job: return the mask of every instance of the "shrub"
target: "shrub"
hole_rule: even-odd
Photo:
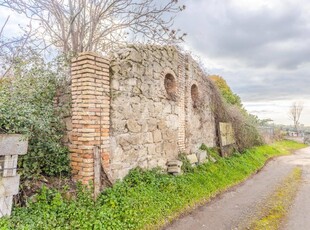
[[[29,140],[29,144],[28,153],[20,158],[19,165],[22,169],[21,173],[25,177],[32,177],[42,173],[48,175],[56,175],[60,173],[67,173],[69,170],[68,149],[62,145],[61,141],[63,134],[63,124],[59,114],[61,112],[55,109],[53,102],[57,87],[59,83],[58,74],[53,69],[51,64],[46,64],[39,56],[34,56],[31,62],[16,62],[11,75],[0,79],[0,133],[17,133],[24,134]]]
[[[257,129],[257,121],[254,116],[250,114],[243,108],[241,103],[233,101],[227,100],[224,93],[216,86],[214,82],[210,81],[210,86],[212,90],[211,100],[212,104],[212,111],[217,125],[220,122],[228,122],[232,124],[234,131],[236,142],[237,151],[242,152],[244,149],[263,144],[263,140],[259,133]],[[228,87],[230,93],[233,94],[229,89]],[[219,142],[219,140],[216,141]]]

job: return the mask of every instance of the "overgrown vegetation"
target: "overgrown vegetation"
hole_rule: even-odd
[[[250,114],[244,109],[241,103],[240,97],[233,92],[222,77],[213,75],[208,78],[211,80],[210,88],[211,87],[213,92],[211,96],[212,102],[212,108],[216,123],[217,124],[220,122],[228,122],[232,123],[234,131],[236,142],[236,146],[239,151],[255,146],[263,144],[263,140],[257,129],[258,121],[257,117]]]
[[[132,171],[122,182],[118,182],[111,188],[106,189],[95,203],[92,199],[89,192],[81,186],[75,197],[63,191],[48,190],[44,188],[36,198],[36,202],[30,202],[26,208],[15,208],[11,218],[0,219],[0,229],[154,229],[165,224],[174,218],[199,204],[206,202],[217,194],[244,180],[250,175],[263,166],[267,159],[271,157],[289,153],[289,150],[304,147],[304,145],[288,141],[283,141],[271,146],[262,146],[250,149],[241,154],[236,154],[229,158],[219,158],[216,163],[208,163],[197,166],[192,171],[176,177],[162,173],[158,170],[144,171],[138,168]]]
[[[183,153],[179,154],[178,158],[181,162],[182,160],[182,164],[181,168],[182,172],[186,173],[191,172],[193,172],[193,168],[190,162],[187,157],[187,154],[186,153]]]
[[[241,108],[242,106],[241,100],[239,96],[237,94],[233,93],[231,89],[228,85],[226,81],[221,76],[215,75],[208,76],[215,84],[220,91],[222,95],[226,102],[232,105],[235,105]]]
[[[24,178],[33,177],[42,174],[51,176],[69,172],[68,150],[62,145],[61,140],[63,136],[63,126],[61,118],[59,115],[60,111],[56,110],[53,103],[57,87],[59,87],[59,70],[50,64],[46,64],[39,56],[35,55],[25,63],[20,59],[16,59],[11,74],[0,79],[0,133],[18,133],[23,134],[28,138],[29,142],[28,153],[20,158],[19,164],[20,172]]]

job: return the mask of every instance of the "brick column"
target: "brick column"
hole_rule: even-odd
[[[91,52],[85,52],[80,54],[72,60],[71,70],[72,86],[71,84],[72,100],[72,142],[70,146],[72,175],[74,179],[81,181],[85,184],[94,179],[94,162],[93,153],[96,146],[100,147],[102,159],[102,163],[105,168],[105,171],[109,171],[109,146],[109,127],[110,105],[110,89],[109,66],[109,61]]]
[[[180,53],[179,52],[178,75],[178,94],[179,98],[178,102],[179,114],[179,120],[178,139],[178,151],[180,152],[184,152],[186,148],[185,143],[185,99],[186,83],[185,74],[184,55]]]
[[[185,150],[188,154],[191,150],[190,148],[191,146],[191,137],[190,132],[191,128],[190,123],[192,110],[191,99],[191,91],[190,93],[192,78],[192,70],[193,72],[192,65],[192,59],[190,55],[186,55],[184,64],[185,66],[185,88],[184,92],[185,96],[185,129],[186,131],[185,136],[187,136],[186,140],[185,141]]]

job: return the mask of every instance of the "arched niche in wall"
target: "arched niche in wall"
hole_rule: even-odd
[[[165,89],[167,93],[168,97],[168,99],[176,101],[177,97],[177,85],[175,77],[170,73],[167,73],[165,76],[164,83]]]
[[[198,88],[196,84],[193,84],[191,87],[191,96],[193,108],[197,108],[199,103],[199,92]]]

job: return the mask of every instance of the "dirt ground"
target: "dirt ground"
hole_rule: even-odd
[[[266,166],[258,173],[240,185],[232,189],[205,205],[196,209],[190,214],[175,221],[164,230],[197,230],[201,229],[216,230],[223,230],[240,229],[254,217],[262,203],[271,195],[281,181],[290,173],[292,169],[298,166],[302,168],[302,177],[303,181],[301,187],[298,192],[293,205],[289,211],[287,219],[283,222],[283,229],[288,230],[310,230],[310,218],[308,217],[310,212],[310,147],[297,151],[293,155],[276,158],[268,162]]]

